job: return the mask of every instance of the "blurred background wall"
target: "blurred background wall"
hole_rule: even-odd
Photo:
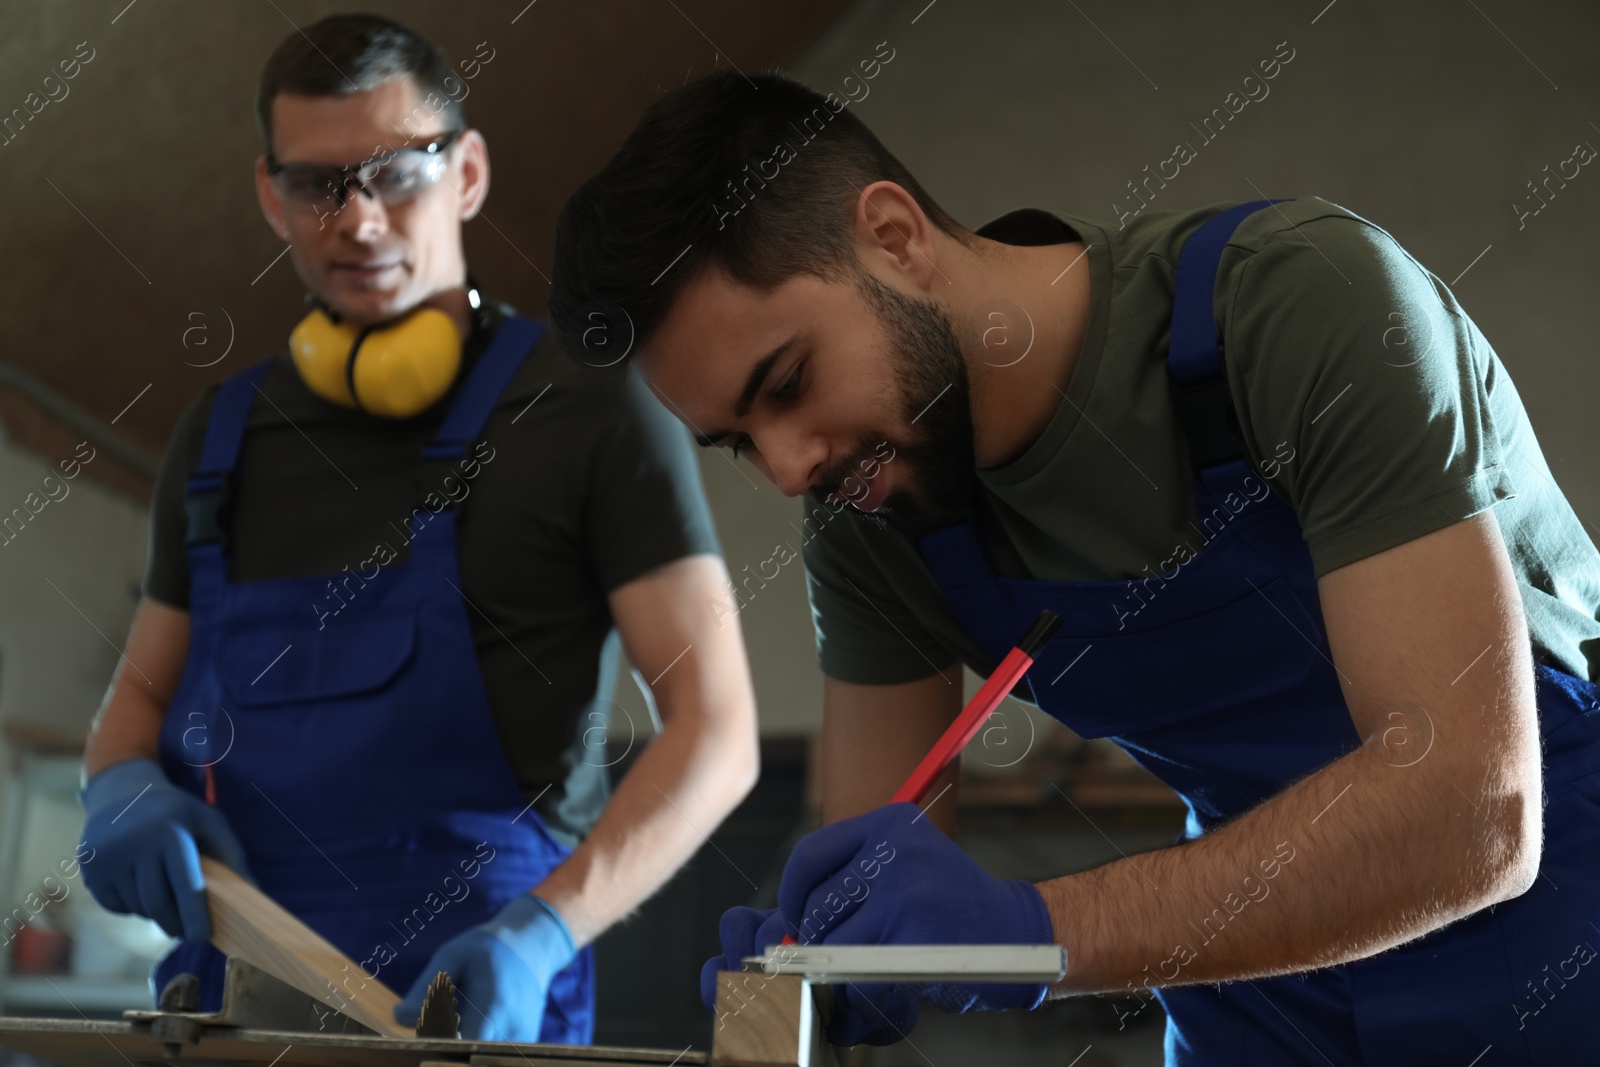
[[[885,42],[895,51],[857,110],[954,216],[971,227],[1024,204],[1088,214],[1111,222],[1138,205],[1128,184],[1166,157],[1265,58],[1293,50],[1265,98],[1249,103],[1147,207],[1151,212],[1218,201],[1319,194],[1381,225],[1454,290],[1513,375],[1555,476],[1592,533],[1600,537],[1600,452],[1594,445],[1600,286],[1600,174],[1587,167],[1539,201],[1531,190],[1582,144],[1600,148],[1600,7],[1584,0],[1383,3],[1379,0],[1214,3],[988,0],[884,0],[740,3],[735,0],[509,0],[468,5],[376,1],[363,5],[413,24],[462,59],[485,43],[495,56],[473,81],[466,113],[489,139],[495,179],[485,213],[466,227],[469,261],[488,290],[535,315],[543,312],[555,215],[566,194],[609,157],[644,107],[663,91],[722,66],[783,69],[826,93]],[[40,79],[76,56],[81,64],[67,95],[12,125],[0,150],[0,359],[31,374],[151,458],[159,455],[178,411],[211,381],[279,349],[301,310],[301,288],[256,207],[249,172],[259,148],[249,108],[260,63],[292,28],[349,5],[278,0],[202,3],[177,0],[5,0],[0,5],[0,117],[43,96]],[[0,548],[0,720],[81,734],[117,659],[142,569],[147,476],[101,447],[69,488]],[[815,729],[820,699],[801,570],[787,567],[741,614],[767,734],[796,738]],[[711,452],[701,462],[731,572],[770,557],[798,510],[751,470]],[[13,387],[0,383],[0,513],[22,502],[85,438]],[[53,861],[72,831],[38,832],[44,853],[19,861],[25,872]],[[1008,713],[1034,737],[1048,736],[1047,719],[1013,705]],[[627,686],[618,690],[626,719],[647,722],[642,702]]]

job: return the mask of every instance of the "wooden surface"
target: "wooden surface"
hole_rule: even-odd
[[[837,1062],[825,1037],[823,1013],[818,1012],[810,985],[799,975],[770,975],[747,972],[718,972],[717,1006],[713,1040],[712,1062],[721,1067],[833,1067]]]
[[[366,976],[355,963],[310,928],[228,868],[204,855],[200,860],[208,890],[214,945],[227,955],[240,958],[284,982],[352,1018],[382,1036],[415,1037],[415,1029],[397,1022],[392,1011],[399,997],[379,981]]]
[[[18,1018],[0,1017],[0,1045],[64,1067],[127,1067],[131,1064],[180,1064],[189,1067],[417,1067],[423,1062],[447,1064],[451,1067],[699,1067],[709,1062],[705,1053],[678,1050],[476,1042],[458,1039],[401,1039],[367,1036],[224,1028],[206,1029],[198,1045],[185,1045],[175,1060],[170,1058],[161,1041],[150,1036],[147,1025],[105,1020]]]

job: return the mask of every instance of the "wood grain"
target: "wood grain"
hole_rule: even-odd
[[[824,1014],[813,999],[814,992],[807,981],[799,975],[763,975],[750,972],[718,972],[717,1007],[713,1035],[712,1062],[720,1067],[836,1067],[837,1060],[826,1039]]]
[[[367,977],[355,962],[229,868],[208,857],[201,857],[213,928],[212,943],[228,956],[240,958],[317,1000],[328,1005],[383,1036],[413,1038],[415,1030],[398,1022],[392,1012],[400,997],[374,977]]]

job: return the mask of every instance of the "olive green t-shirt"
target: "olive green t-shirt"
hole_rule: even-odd
[[[1492,508],[1516,571],[1535,658],[1580,677],[1600,680],[1600,556],[1551,475],[1515,388],[1497,355],[1445,285],[1378,226],[1320,197],[1301,197],[1253,213],[1241,222],[1222,254],[1213,298],[1227,380],[1249,461],[1297,515],[1318,576]],[[1144,212],[1124,225],[1032,208],[1008,212],[976,232],[1017,246],[1085,242],[1091,305],[1082,352],[1054,419],[1022,455],[1003,467],[979,471],[974,528],[995,572],[1011,577],[1056,581],[1138,579],[1160,572],[1206,544],[1197,526],[1187,445],[1174,412],[1165,363],[1176,267],[1184,239],[1231,201],[1189,211]],[[983,674],[993,669],[950,612],[911,539],[845,512],[834,520],[807,524],[803,551],[822,670],[829,676],[856,683],[887,684],[915,680],[959,660]]]

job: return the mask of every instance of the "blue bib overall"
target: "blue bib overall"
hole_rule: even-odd
[[[457,515],[438,489],[444,475],[468,457],[498,399],[544,328],[529,319],[508,316],[470,371],[433,439],[421,450],[419,503],[413,514],[392,517],[411,539],[409,558],[316,577],[231,582],[222,506],[229,492],[250,492],[233,482],[249,409],[267,362],[225,380],[213,404],[198,472],[188,483],[191,637],[185,673],[165,717],[160,739],[162,765],[173,783],[215,803],[239,838],[258,886],[357,963],[349,988],[374,979],[403,995],[442,942],[491,916],[538,883],[569,854],[527,802],[501,749],[479,668],[457,565]],[[593,952],[587,946],[552,982],[539,1040],[587,1045],[593,1030]],[[184,942],[155,967],[156,989],[184,970],[201,978],[203,1011],[219,1004],[223,956],[209,944]],[[326,612],[330,583],[345,604],[335,616]]]
[[[994,575],[969,523],[922,538],[918,547],[961,624],[987,658],[997,663],[1043,607],[1059,613],[1063,623],[1018,687],[1020,694],[1085,738],[1108,737],[1174,789],[1188,805],[1186,838],[1198,837],[1360,745],[1333,668],[1310,555],[1293,512],[1239,459],[1205,463],[1216,437],[1213,417],[1209,444],[1194,450],[1199,470],[1193,492],[1208,544],[1180,567],[1146,581],[1050,582]],[[1287,977],[1157,989],[1167,1014],[1166,1057],[1170,1066],[1379,1064],[1385,1067],[1533,1065],[1540,1067],[1600,1063],[1600,883],[1600,707],[1596,686],[1540,663],[1535,679],[1544,749],[1544,847],[1540,877],[1528,893],[1369,959]],[[1177,393],[1224,386],[1213,313],[1213,291],[1222,248],[1241,219],[1272,202],[1260,200],[1220,214],[1189,237],[1179,259],[1168,362]],[[1185,941],[1196,957],[1232,923],[1250,920],[1243,886],[1228,907],[1193,916]],[[1264,854],[1253,892],[1291,891],[1293,830],[1282,852]],[[1148,981],[1181,980],[1181,956],[1150,961]],[[1183,418],[1192,445],[1207,433],[1204,419]]]

